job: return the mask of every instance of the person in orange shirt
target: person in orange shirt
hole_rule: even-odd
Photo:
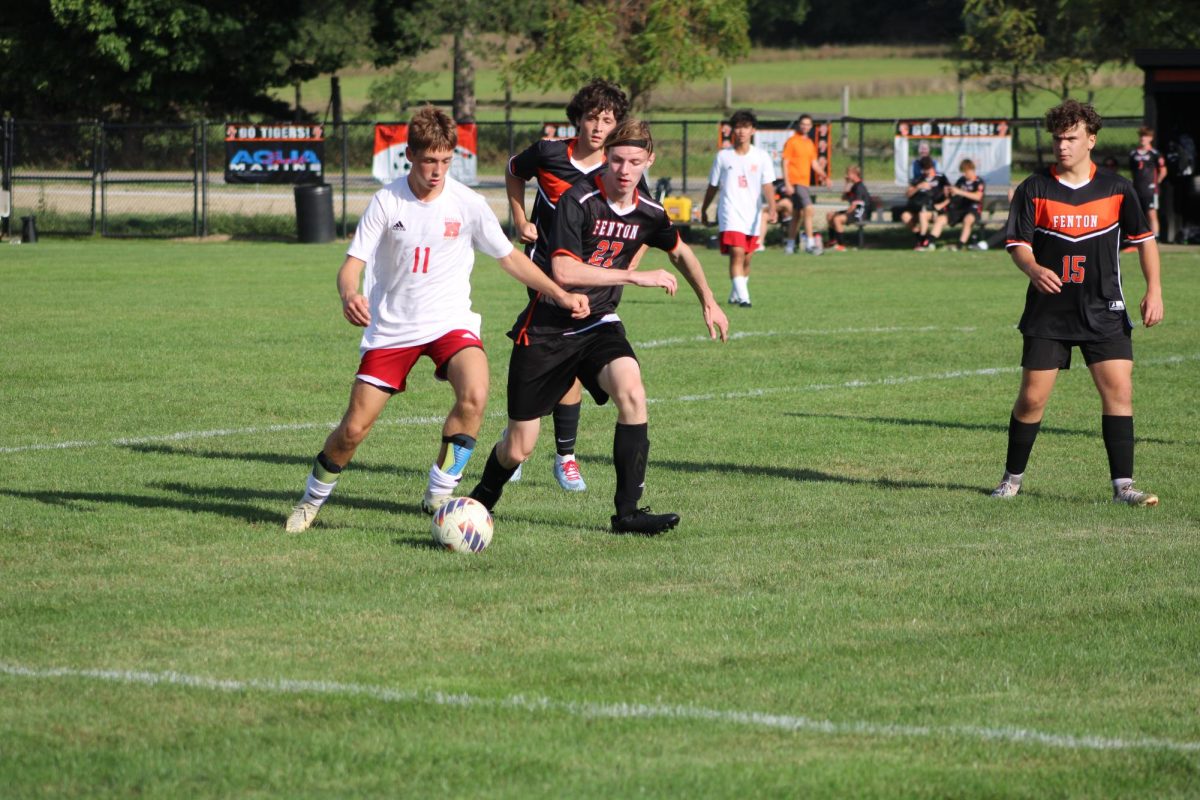
[[[795,123],[793,135],[785,143],[782,154],[782,168],[784,184],[784,195],[792,200],[793,213],[785,245],[785,253],[795,253],[795,243],[802,216],[808,243],[808,253],[820,254],[819,246],[815,244],[813,227],[814,209],[809,187],[815,185],[828,185],[828,178],[820,162],[816,144],[810,136],[814,123],[812,116],[804,113]]]

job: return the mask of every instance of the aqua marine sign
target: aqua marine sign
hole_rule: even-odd
[[[225,136],[226,154],[225,179],[227,183],[281,183],[298,184],[323,182],[324,125],[227,123]]]

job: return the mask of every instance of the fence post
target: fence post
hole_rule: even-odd
[[[0,219],[0,235],[7,236],[10,231],[10,220],[13,212],[11,176],[13,140],[13,119],[9,116],[5,115],[2,120],[2,145],[0,145],[0,191],[8,192],[8,200],[9,214]]]
[[[207,147],[208,133],[207,119],[200,119],[201,132],[200,163],[201,187],[200,230],[200,236],[205,238],[209,234],[208,217],[208,194],[209,184]]]
[[[94,236],[97,231],[97,193],[100,171],[101,145],[102,139],[98,123],[93,123],[92,128],[92,156],[91,161],[92,173],[90,198],[91,202],[90,217],[90,235]]]
[[[865,181],[866,177],[865,164],[865,124],[861,120],[858,124],[858,163],[862,179]]]
[[[96,121],[100,141],[99,156],[97,165],[99,170],[100,184],[100,233],[102,237],[107,236],[108,232],[107,227],[107,138],[104,124]]]
[[[1043,164],[1042,149],[1040,131],[1040,120],[1034,120],[1035,142],[1038,167],[1040,168]],[[1014,138],[1014,148],[1015,146],[1015,136]]]
[[[850,114],[850,89],[849,85],[844,85],[842,91],[842,109],[841,140],[840,147],[843,151],[848,149],[848,128],[845,120]]]
[[[343,238],[349,238],[347,215],[348,160],[348,125],[344,120],[339,123],[341,132],[342,148],[342,204],[341,227]]]
[[[201,139],[199,122],[192,123],[193,143],[193,236],[199,238],[200,234],[200,207],[201,203],[200,186],[202,170],[200,146]]]
[[[682,123],[682,150],[681,173],[681,194],[686,195],[688,190],[687,173],[688,153],[689,149],[688,134],[689,123],[686,119]]]

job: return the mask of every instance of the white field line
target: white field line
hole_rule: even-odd
[[[1189,753],[1200,752],[1200,742],[1157,738],[1059,734],[1011,726],[997,727],[961,725],[923,726],[865,722],[837,722],[800,716],[750,711],[724,710],[684,705],[566,701],[516,695],[500,698],[399,689],[366,684],[282,679],[219,679],[173,672],[156,672],[55,667],[38,668],[0,662],[0,675],[41,680],[79,679],[148,687],[171,686],[231,693],[261,692],[271,694],[364,697],[382,702],[487,709],[503,709],[535,713],[555,713],[587,719],[683,720],[737,725],[790,732],[885,737],[941,737],[1044,746],[1069,750],[1108,751],[1144,750]]]
[[[838,329],[794,329],[783,331],[755,331],[730,333],[728,337],[730,341],[751,338],[787,336],[785,337],[805,336],[812,337],[869,334],[875,335],[905,333],[974,333],[980,329],[971,326],[961,327],[926,326],[907,327],[895,326],[880,326],[876,327],[850,327]],[[710,341],[710,337],[702,335],[697,336],[660,339],[633,343],[635,350],[651,349],[666,346],[689,343]]]
[[[792,394],[843,389],[857,389],[1000,375],[1020,372],[1020,368],[1011,366],[941,372],[922,375],[894,376],[875,379],[859,379],[835,383],[824,383],[793,386],[754,388],[733,392],[686,395],[670,398],[648,398],[648,404],[683,403],[754,398],[780,394]],[[36,451],[134,445],[277,432],[285,432],[318,429],[331,430],[336,423],[304,423],[196,431],[185,431],[166,434],[104,440],[85,440],[0,447],[0,455]],[[376,425],[426,425],[445,421],[443,416],[420,416],[394,419],[383,419]],[[1191,355],[1139,360],[1136,365],[1146,367],[1200,361],[1200,353]],[[502,417],[504,412],[491,412],[488,417]]]

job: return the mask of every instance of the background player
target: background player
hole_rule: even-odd
[[[548,245],[556,207],[562,193],[575,184],[600,170],[605,162],[603,143],[609,133],[628,113],[628,98],[618,85],[602,79],[596,79],[581,88],[566,106],[566,114],[578,133],[576,137],[563,140],[540,140],[509,160],[506,176],[506,190],[516,229],[528,257],[546,273],[550,273]],[[586,487],[575,454],[582,399],[582,386],[577,379],[553,410],[556,451],[554,474],[559,485],[567,491],[585,491]],[[535,178],[537,191],[531,219],[525,212],[525,184]],[[520,480],[519,468],[511,480]]]
[[[945,194],[949,184],[948,179],[938,171],[932,157],[925,155],[916,162],[921,174],[912,181],[906,191],[908,203],[901,215],[902,221],[909,225],[915,236],[914,250],[927,251],[935,249],[933,241],[940,233],[944,221],[935,219],[939,212],[945,208],[949,201]],[[936,231],[931,234],[931,222]]]
[[[977,174],[974,162],[965,158],[959,165],[960,176],[953,186],[947,186],[945,192],[950,201],[943,211],[943,225],[952,227],[961,223],[962,229],[959,239],[959,246],[962,250],[968,247],[973,227],[982,217],[983,201],[986,191],[986,184],[983,178]],[[940,225],[934,237],[935,241],[942,230]]]
[[[1147,288],[1140,305],[1143,324],[1150,327],[1162,320],[1163,310],[1157,246],[1129,180],[1095,167],[1090,158],[1102,121],[1092,106],[1070,99],[1046,112],[1046,129],[1052,133],[1057,164],[1028,177],[1015,191],[1010,212],[1007,247],[1015,264],[1030,278],[1019,328],[1024,336],[1021,387],[1010,419],[1005,473],[992,497],[1011,498],[1019,493],[1028,459],[1059,370],[1070,368],[1072,348],[1079,347],[1102,400],[1102,432],[1109,463],[1114,502],[1137,506],[1157,505],[1158,497],[1133,487],[1134,437],[1132,410],[1132,323],[1127,314],[1120,280],[1119,249],[1122,236],[1137,245]]]
[[[1139,145],[1129,153],[1129,163],[1133,185],[1143,211],[1148,219],[1150,227],[1157,238],[1159,234],[1158,203],[1159,188],[1167,173],[1165,158],[1152,146],[1154,135],[1153,128],[1143,127],[1138,130]]]
[[[456,401],[445,422],[439,456],[432,466],[422,508],[430,514],[452,493],[474,448],[486,403],[489,379],[487,360],[479,336],[480,316],[471,310],[470,281],[475,248],[496,258],[506,272],[561,304],[568,316],[587,317],[587,296],[567,293],[513,247],[484,199],[448,175],[458,137],[454,123],[445,113],[427,106],[416,113],[409,124],[407,156],[413,165],[409,175],[377,191],[359,224],[336,281],[347,321],[366,328],[361,342],[362,357],[346,412],[316,458],[304,494],[286,522],[287,532],[306,531],[392,395],[404,391],[408,373],[422,354],[434,360],[437,378],[450,381]],[[359,280],[368,261],[372,266],[360,294]]]
[[[714,160],[701,210],[702,224],[708,225],[708,208],[719,189],[718,220],[721,254],[728,254],[731,283],[730,304],[751,307],[748,283],[752,256],[759,246],[758,225],[760,203],[767,207],[767,223],[774,223],[777,217],[773,184],[775,176],[773,163],[768,153],[752,144],[757,122],[755,115],[749,111],[737,111],[730,118],[732,147],[720,150]]]
[[[653,514],[637,505],[644,487],[649,446],[647,405],[639,364],[616,312],[625,285],[662,288],[673,295],[678,285],[673,274],[664,270],[640,271],[632,268],[632,256],[644,244],[664,250],[698,296],[710,337],[726,340],[728,321],[712,295],[699,262],[673,226],[664,209],[636,190],[643,174],[653,162],[653,143],[648,125],[628,119],[611,132],[605,144],[609,167],[604,173],[570,189],[561,197],[555,221],[552,261],[555,279],[564,286],[583,287],[591,302],[591,316],[578,320],[537,298],[520,315],[513,330],[514,347],[508,374],[508,427],[502,440],[492,449],[481,479],[470,495],[492,509],[499,500],[509,476],[534,450],[541,419],[570,383],[578,378],[600,405],[613,398],[618,414],[612,450],[616,477],[612,531],[654,536],[678,525],[678,514]]]
[[[814,232],[814,207],[809,187],[815,185],[826,185],[828,181],[819,157],[817,146],[811,137],[814,121],[810,114],[802,114],[794,125],[794,132],[785,143],[781,155],[781,161],[784,185],[783,194],[790,199],[793,213],[785,240],[785,253],[795,253],[796,238],[801,220],[804,226],[807,245],[806,250],[811,254],[820,254],[821,250]]]
[[[849,204],[846,210],[828,213],[827,218],[829,226],[829,242],[832,250],[840,252],[846,250],[842,237],[848,221],[858,225],[866,220],[871,212],[872,199],[862,178],[859,165],[849,165],[846,171],[846,183],[843,197]]]

